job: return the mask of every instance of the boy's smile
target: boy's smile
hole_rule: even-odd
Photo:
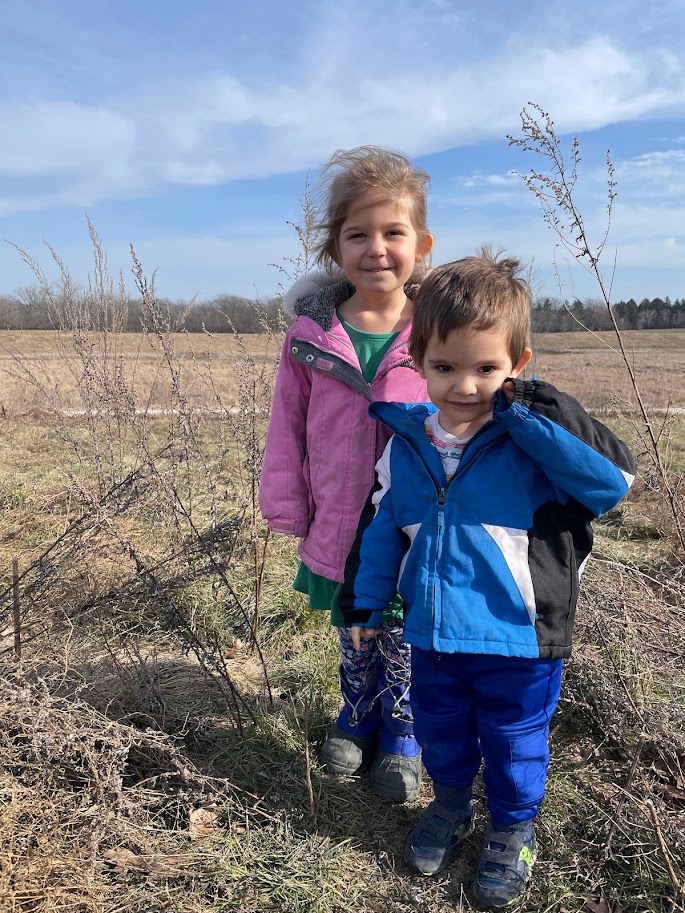
[[[509,340],[506,331],[498,327],[483,330],[470,325],[449,331],[444,343],[434,334],[428,344],[422,364],[417,367],[420,375],[426,380],[429,397],[439,411],[439,423],[444,430],[460,438],[470,437],[492,417],[494,395],[502,386],[507,377],[517,377],[531,358],[532,351],[527,347],[515,365],[509,351]]]

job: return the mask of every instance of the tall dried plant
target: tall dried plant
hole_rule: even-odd
[[[93,271],[84,288],[78,285],[55,250],[47,246],[59,270],[60,281],[51,284],[36,257],[16,248],[34,274],[49,306],[58,342],[58,354],[77,393],[77,405],[69,404],[48,366],[15,353],[12,370],[36,392],[48,424],[72,450],[80,470],[70,480],[81,515],[52,546],[36,557],[21,575],[22,603],[27,610],[26,632],[30,639],[51,637],[41,608],[52,602],[64,609],[58,616],[72,624],[87,613],[119,600],[144,599],[159,610],[162,627],[177,637],[226,695],[230,713],[240,729],[243,705],[232,682],[224,657],[226,628],[185,608],[181,587],[196,580],[211,580],[215,600],[221,598],[242,635],[244,629],[262,660],[258,636],[259,596],[269,535],[257,512],[257,491],[263,442],[275,371],[274,356],[282,341],[264,322],[266,357],[252,357],[236,333],[232,350],[238,382],[238,397],[227,402],[212,372],[211,335],[203,335],[204,357],[178,355],[169,309],[156,295],[154,275],[148,280],[135,251],[131,250],[135,283],[141,299],[142,329],[137,357],[124,359],[123,338],[129,299],[122,275],[116,282],[109,276],[106,254],[91,221],[87,221],[93,250]],[[139,355],[144,346],[153,351],[158,368],[158,387],[165,399],[154,410],[141,393],[136,374]],[[66,581],[87,578],[89,564],[107,556],[116,568],[113,588],[102,594],[69,586]],[[128,524],[133,517],[157,518],[158,541],[144,545],[129,534]],[[251,555],[252,573],[245,575],[246,556]],[[124,644],[129,633],[123,628],[116,633]],[[267,671],[262,659],[264,679],[270,695]],[[7,602],[8,592],[0,593],[0,605]],[[199,387],[205,405],[197,405]]]
[[[641,421],[638,431],[658,481],[658,489],[665,493],[676,537],[681,547],[681,559],[685,559],[685,507],[680,489],[681,480],[673,480],[665,464],[662,452],[663,422],[655,423],[650,416],[642,398],[633,360],[627,351],[612,308],[611,297],[616,265],[615,256],[607,279],[601,265],[610,229],[617,185],[614,167],[609,150],[606,155],[607,195],[606,222],[598,241],[593,242],[584,217],[577,200],[578,166],[581,160],[579,139],[573,137],[569,152],[565,155],[551,116],[537,104],[530,102],[521,112],[521,137],[507,136],[509,144],[535,156],[540,165],[524,173],[517,172],[538,202],[545,222],[556,235],[562,247],[596,282],[617,341],[618,353],[629,377],[638,407]]]

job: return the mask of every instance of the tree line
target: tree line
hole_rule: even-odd
[[[571,302],[565,302],[555,298],[545,297],[535,299],[532,314],[533,328],[535,332],[559,332],[578,331],[586,328],[596,331],[613,329],[605,303],[599,299],[575,300]],[[632,298],[627,301],[619,301],[612,305],[612,310],[619,329],[662,329],[685,328],[685,299],[677,299],[672,302],[667,296],[665,299],[656,298],[651,300],[644,298],[639,304]]]
[[[244,334],[257,333],[280,328],[291,319],[285,314],[280,296],[258,301],[232,295],[221,295],[201,301],[158,299],[159,311],[164,314],[168,329],[173,332],[206,332],[214,334],[234,331]],[[39,330],[66,329],[74,325],[75,308],[73,301],[65,301],[60,292],[48,292],[39,286],[26,286],[8,295],[0,295],[0,330]],[[124,301],[119,298],[115,302],[117,328],[127,332],[142,332],[145,326],[142,300],[133,298]],[[78,312],[91,318],[87,325],[98,326],[103,324],[96,314],[88,314],[88,296],[84,294],[79,302]],[[93,308],[103,307],[99,302],[94,301]]]
[[[279,329],[291,321],[292,316],[284,312],[280,296],[261,301],[231,295],[220,295],[200,302],[195,301],[160,299],[159,304],[167,318],[168,328],[173,331],[221,333],[236,332],[247,334]],[[72,325],[71,319],[66,319],[59,293],[49,292],[38,286],[25,286],[10,294],[0,295],[0,329],[15,330],[48,330]],[[612,328],[605,304],[597,299],[576,299],[572,302],[550,297],[537,297],[533,303],[532,320],[534,332],[560,332],[579,331],[585,328],[598,331]],[[658,329],[685,328],[685,298],[672,301],[667,298],[620,301],[611,306],[620,329]],[[125,302],[117,302],[119,312],[118,327],[129,332],[141,332],[144,327],[142,301],[132,298]]]

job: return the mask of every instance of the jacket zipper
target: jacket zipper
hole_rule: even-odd
[[[479,451],[475,451],[466,461],[462,458],[453,476],[446,485],[442,486],[433,474],[424,460],[419,448],[411,438],[402,437],[417,454],[420,463],[435,486],[437,497],[437,531],[435,553],[435,569],[432,588],[432,630],[433,646],[435,650],[436,625],[437,573],[442,551],[442,542],[444,534],[444,518],[447,490],[459,472],[466,468],[476,457]],[[468,443],[467,447],[477,438],[481,431],[480,428]],[[499,437],[494,439],[487,446],[498,441]]]
[[[435,638],[436,626],[436,609],[437,591],[438,569],[441,558],[443,533],[444,529],[444,511],[447,491],[447,487],[440,487],[438,490],[437,513],[437,531],[435,557],[435,569],[433,582],[432,605],[432,637]]]
[[[390,365],[386,368],[380,373],[373,378],[372,383],[374,383],[379,380],[385,376],[392,370],[399,367],[403,367],[413,365],[413,361],[409,356]]]

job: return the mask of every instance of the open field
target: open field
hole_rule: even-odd
[[[627,373],[618,353],[615,336],[608,332],[594,334],[579,332],[560,334],[538,334],[533,341],[534,353],[531,372],[575,396],[586,408],[597,412],[622,410],[627,405],[634,407],[635,399]],[[649,409],[685,408],[685,331],[627,331],[622,334],[625,349],[635,373],[644,403]]]
[[[433,880],[411,875],[401,862],[404,839],[431,795],[428,782],[415,804],[387,806],[360,781],[332,779],[316,766],[317,747],[338,710],[335,634],[321,614],[309,612],[290,587],[298,561],[292,540],[268,536],[253,507],[259,454],[278,343],[268,337],[92,336],[2,332],[0,338],[0,913],[224,913],[445,913],[474,910],[468,890],[486,817],[482,788],[477,789],[478,828],[453,865]],[[617,356],[588,333],[538,336],[534,372],[575,395],[630,442],[638,456],[639,476],[627,500],[597,524],[597,549],[583,579],[574,656],[566,665],[564,693],[552,730],[549,791],[538,825],[541,853],[530,894],[521,909],[535,913],[670,913],[685,911],[685,558]],[[685,409],[685,333],[624,333],[673,488],[682,494],[685,468],[685,415],[667,415],[666,409]]]
[[[531,372],[576,396],[589,410],[604,412],[634,406],[634,396],[611,333],[579,333],[540,334],[533,340],[534,352]],[[9,415],[44,406],[42,385],[50,389],[59,386],[63,409],[78,408],[80,375],[72,358],[72,340],[68,333],[0,331],[0,371],[3,381],[0,391],[0,405]],[[622,336],[636,373],[645,405],[652,409],[685,408],[685,331],[626,331]],[[170,334],[167,339],[179,361],[182,382],[190,403],[212,408],[217,390],[227,403],[237,397],[236,359],[240,357],[233,334],[228,333],[211,336],[204,334]],[[135,392],[139,408],[160,408],[169,398],[169,381],[160,352],[159,340],[154,336],[140,333],[109,337],[110,357],[120,360]],[[242,336],[245,352],[259,363],[270,363],[278,357],[278,350],[273,340],[261,335]],[[211,371],[212,384],[207,383]]]

